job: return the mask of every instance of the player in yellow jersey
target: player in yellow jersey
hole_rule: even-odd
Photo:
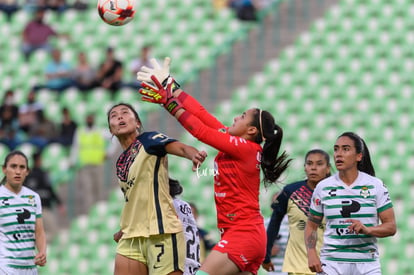
[[[119,182],[125,201],[121,216],[120,224],[122,236],[118,243],[114,275],[141,274],[183,274],[184,264],[186,254],[184,235],[181,222],[177,216],[169,190],[169,183],[167,153],[187,158],[193,162],[193,170],[203,162],[206,156],[205,152],[189,146],[158,132],[142,132],[142,123],[137,113],[130,104],[121,103],[112,107],[108,113],[109,130],[119,141],[124,151],[119,157],[116,165]]]
[[[316,274],[308,268],[307,253],[304,238],[304,231],[309,211],[313,191],[320,181],[330,176],[330,159],[328,153],[320,149],[314,149],[307,152],[305,157],[304,170],[306,174],[306,179],[286,185],[280,194],[272,204],[273,212],[267,230],[267,250],[266,257],[262,265],[265,270],[274,272],[275,268],[270,258],[271,250],[273,244],[279,232],[283,218],[287,215],[289,227],[289,236],[285,253],[282,270],[290,275],[305,275]],[[317,251],[319,251],[322,243],[324,228],[324,222],[317,230],[316,237],[320,239]]]

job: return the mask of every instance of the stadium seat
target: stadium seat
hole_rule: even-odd
[[[70,166],[69,153],[68,149],[59,143],[54,142],[47,145],[42,151],[42,164],[49,172],[51,177],[52,183],[57,185],[68,182],[72,175],[71,174]]]
[[[0,159],[4,160],[7,155],[10,151],[10,148],[5,144],[0,142]],[[3,161],[1,164],[3,165]]]
[[[29,163],[29,167],[32,167],[33,163],[32,158],[33,154],[39,150],[39,148],[31,143],[25,142],[20,144],[14,149],[21,151],[28,157]]]

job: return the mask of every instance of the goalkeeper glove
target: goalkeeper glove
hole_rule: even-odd
[[[165,87],[159,82],[155,76],[151,76],[151,79],[156,86],[156,87],[146,82],[142,82],[141,84],[143,88],[139,90],[139,93],[143,95],[142,100],[153,103],[163,104],[164,108],[173,115],[180,109],[184,108],[183,107],[180,101],[176,98],[172,94],[175,81],[172,77],[168,77],[166,83]]]
[[[169,69],[170,71],[170,65],[171,61],[170,57],[166,57],[164,60],[163,66],[161,67],[155,58],[150,59],[151,65],[152,63],[153,68],[150,68],[146,66],[141,67],[140,71],[137,74],[137,80],[143,82],[150,83],[154,83],[152,77],[153,75],[159,82],[160,83],[164,83],[162,82],[166,81],[170,74]]]

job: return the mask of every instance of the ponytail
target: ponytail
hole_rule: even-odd
[[[375,176],[375,170],[373,166],[368,148],[364,140],[359,136],[355,133],[351,132],[345,132],[337,138],[345,136],[348,137],[354,141],[355,148],[357,153],[362,153],[362,157],[361,161],[358,162],[357,167],[358,170],[366,173],[372,176]]]
[[[255,138],[255,142],[260,144],[264,141],[261,163],[261,167],[264,175],[263,181],[266,187],[270,184],[277,182],[281,175],[288,167],[292,159],[288,159],[288,156],[284,150],[279,156],[279,151],[281,146],[283,135],[283,131],[281,127],[275,123],[273,116],[269,112],[256,109],[256,113],[253,120],[253,126],[257,127],[258,133]]]

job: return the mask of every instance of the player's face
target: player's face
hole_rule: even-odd
[[[329,174],[330,170],[330,168],[323,154],[317,153],[311,153],[313,154],[309,154],[305,162],[304,166],[308,181],[312,183],[317,183],[323,179]]]
[[[25,179],[29,172],[27,165],[26,160],[23,156],[19,155],[15,155],[10,158],[5,167],[3,167],[3,172],[6,178],[6,185],[10,186],[13,190],[18,189],[22,186]]]
[[[109,124],[110,132],[117,137],[123,135],[135,134],[140,125],[134,114],[132,110],[126,106],[122,105],[114,107],[110,112],[109,115]]]
[[[228,132],[230,135],[237,136],[243,136],[249,133],[249,131],[256,129],[257,132],[257,128],[253,126],[250,125],[253,120],[255,109],[250,109],[248,110],[242,114],[234,118],[234,122],[232,126],[228,128]]]
[[[362,158],[362,154],[356,152],[356,148],[353,140],[347,136],[343,136],[338,138],[334,147],[334,159],[336,167],[338,171],[344,171],[352,169],[357,169],[357,164]]]

